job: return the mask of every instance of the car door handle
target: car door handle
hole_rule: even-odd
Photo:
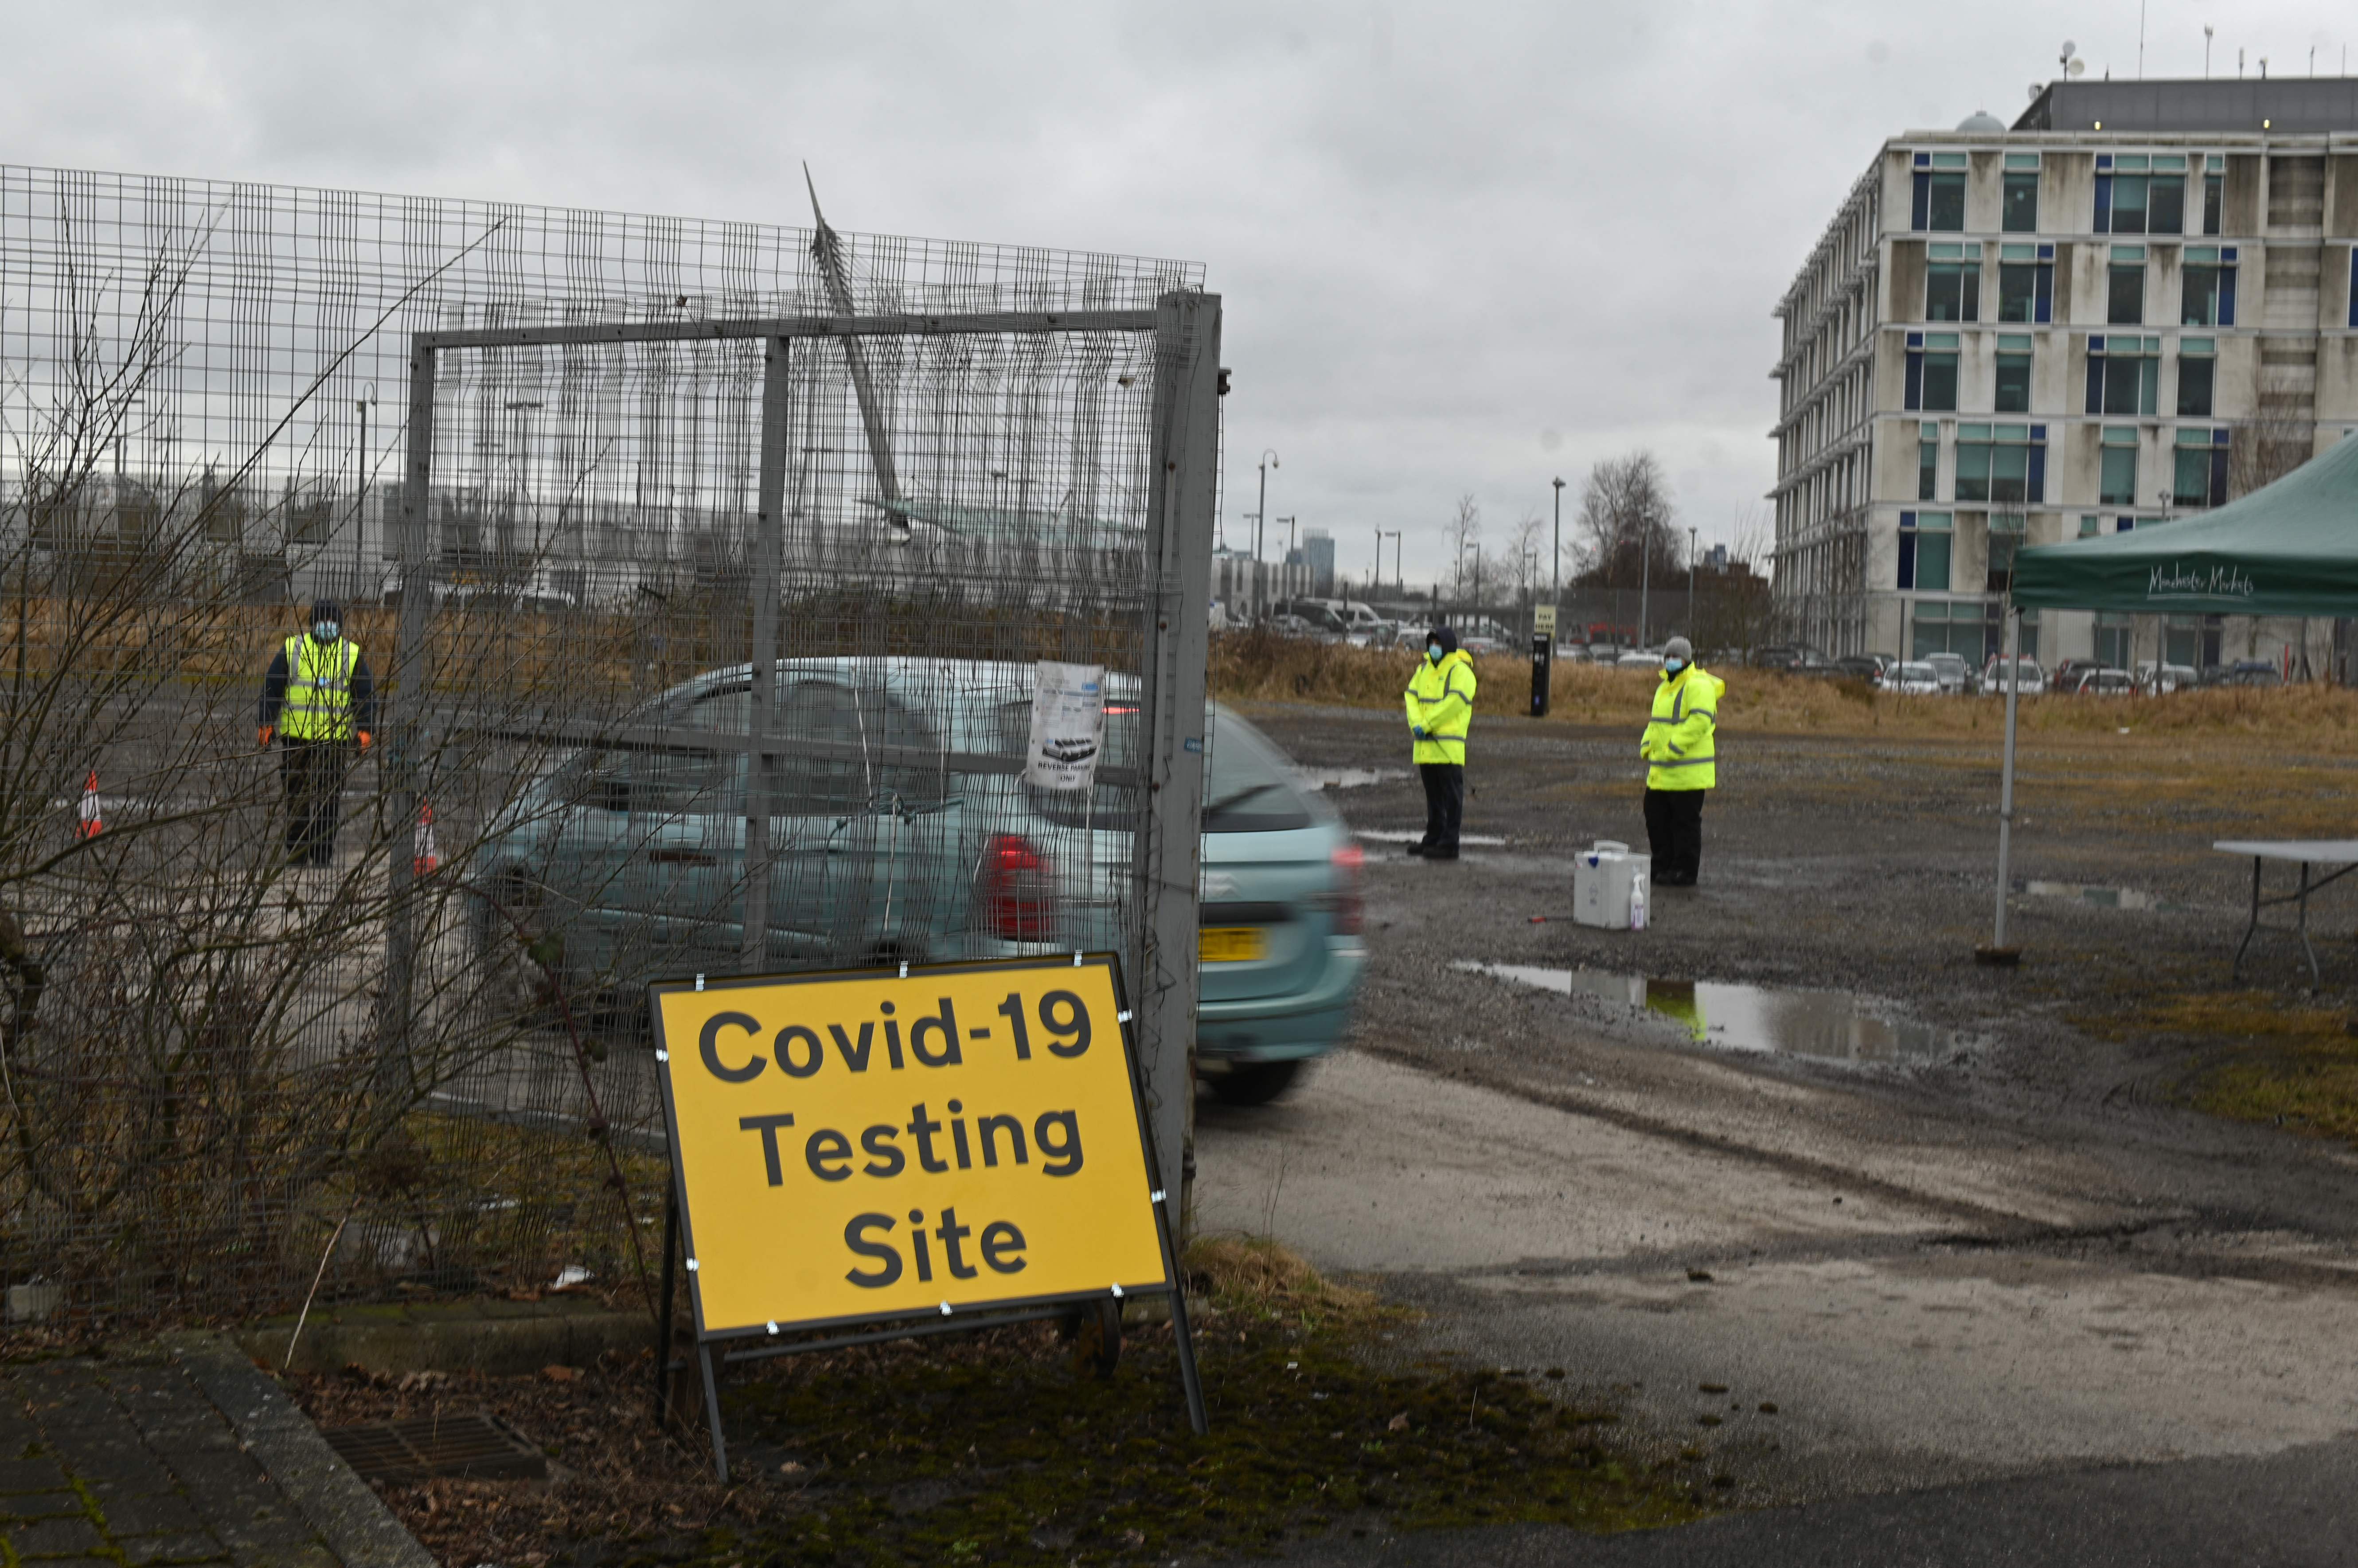
[[[648,858],[652,863],[709,867],[718,864],[714,857],[702,851],[672,849],[652,850]]]

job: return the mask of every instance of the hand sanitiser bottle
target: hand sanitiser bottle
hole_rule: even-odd
[[[1648,927],[1648,873],[1640,869],[1632,875],[1630,895],[1630,930],[1642,931]]]

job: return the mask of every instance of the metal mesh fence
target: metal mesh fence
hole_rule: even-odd
[[[298,1298],[325,1261],[325,1296],[546,1282],[568,1263],[615,1281],[650,1268],[665,1188],[641,989],[655,976],[1118,947],[1139,990],[1192,998],[1193,856],[1159,818],[1179,745],[1201,754],[1180,630],[1201,639],[1217,311],[1184,264],[601,213],[0,168],[0,675],[9,711],[0,801],[1,1267],[19,1311],[252,1310]],[[1051,795],[1020,776],[1036,659],[1106,665],[1111,724],[1094,789]],[[305,605],[331,596],[365,665],[341,730],[256,706],[273,656],[306,673]]]

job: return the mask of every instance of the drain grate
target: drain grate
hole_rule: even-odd
[[[362,1479],[397,1484],[413,1483],[438,1476],[485,1479],[546,1479],[548,1471],[545,1454],[520,1433],[487,1414],[475,1413],[323,1429],[325,1440]]]

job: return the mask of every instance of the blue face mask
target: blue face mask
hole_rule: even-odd
[[[1429,663],[1437,665],[1443,656],[1442,649],[1436,643],[1426,646],[1425,654]]]
[[[324,620],[314,622],[311,629],[314,638],[320,643],[331,643],[338,639],[341,625],[336,622]]]
[[[1674,658],[1664,660],[1662,667],[1666,674],[1674,676],[1684,668],[1684,662]]]

